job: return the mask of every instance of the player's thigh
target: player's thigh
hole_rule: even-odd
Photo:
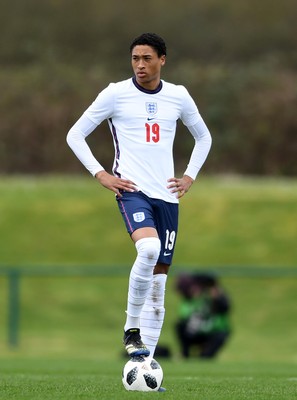
[[[134,242],[136,242],[141,239],[149,237],[154,237],[158,238],[158,234],[156,229],[151,227],[145,227],[135,230],[131,235],[131,237]]]

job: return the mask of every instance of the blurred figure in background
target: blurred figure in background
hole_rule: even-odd
[[[176,327],[176,331],[181,351],[183,357],[187,358],[197,353],[193,350],[198,348],[198,354],[199,358],[211,358],[215,357],[226,341],[230,334],[230,323],[229,318],[230,306],[230,302],[229,298],[220,285],[218,281],[214,276],[206,274],[195,274],[191,275],[180,275],[177,280],[176,288],[182,298],[178,312],[179,318]]]

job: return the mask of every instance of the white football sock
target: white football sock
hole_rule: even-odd
[[[147,347],[150,351],[150,356],[154,357],[154,353],[160,336],[165,314],[164,302],[165,296],[165,289],[167,278],[167,274],[155,274],[153,278],[151,286],[140,316],[140,329],[141,337],[143,342]]]
[[[139,328],[140,326],[139,318],[149,290],[153,276],[153,270],[159,256],[160,250],[160,239],[153,237],[139,239],[135,244],[138,254],[130,273],[127,306],[127,316],[124,328],[125,331],[131,328]]]

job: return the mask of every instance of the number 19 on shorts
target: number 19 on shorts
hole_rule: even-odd
[[[176,233],[175,231],[171,231],[171,233],[167,228],[166,233],[165,246],[165,250],[167,250],[171,251],[173,249],[176,235]]]

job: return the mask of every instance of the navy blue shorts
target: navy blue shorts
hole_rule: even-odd
[[[170,265],[172,261],[176,239],[178,226],[178,203],[169,203],[159,199],[152,199],[141,192],[123,192],[121,198],[116,197],[120,211],[126,225],[127,230],[130,235],[137,229],[145,227],[152,227],[157,230],[161,244],[161,250],[158,262]]]

